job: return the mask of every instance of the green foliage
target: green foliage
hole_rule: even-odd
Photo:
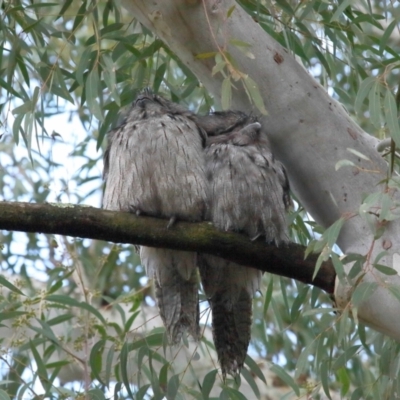
[[[0,236],[0,261],[4,276],[0,276],[1,399],[22,398],[55,398],[214,399],[264,398],[271,388],[278,391],[269,397],[279,398],[288,393],[306,398],[328,398],[369,399],[389,399],[399,397],[399,345],[349,318],[362,301],[377,290],[376,284],[366,283],[356,286],[351,299],[352,305],[338,316],[328,297],[317,289],[286,279],[270,276],[264,277],[263,294],[256,298],[251,350],[240,377],[222,382],[210,333],[208,309],[203,305],[204,337],[198,346],[184,340],[179,352],[168,348],[163,330],[155,320],[154,297],[137,255],[132,247],[43,235],[2,232]],[[98,204],[101,190],[101,160],[105,135],[117,123],[118,113],[129,105],[143,86],[150,86],[199,112],[207,112],[214,103],[195,76],[160,39],[144,28],[115,1],[66,0],[62,3],[16,0],[0,2],[0,28],[0,188],[1,200],[38,202],[53,201]],[[398,78],[399,60],[398,30],[399,10],[391,2],[358,2],[285,1],[240,0],[235,7],[243,6],[265,31],[299,58],[310,71],[360,122],[364,129],[380,138],[391,137],[396,145],[400,146],[400,131],[398,121]],[[343,260],[334,252],[336,240],[346,219],[340,219],[323,233],[300,206],[290,215],[293,240],[321,253],[320,261],[332,258],[339,279],[353,279],[368,260],[366,255],[347,255]],[[244,85],[249,98],[262,114],[266,111],[254,77],[242,75],[230,53],[223,50],[195,56],[214,60],[213,74],[223,74],[221,106],[229,109],[235,85]],[[367,193],[360,206],[359,215],[369,221],[371,215],[378,215],[379,225],[369,223],[378,239],[386,223],[398,218],[398,202],[388,193]],[[76,168],[70,174],[52,151],[62,147]],[[48,128],[51,117],[68,114],[73,125]],[[229,37],[229,43],[252,59],[251,44]],[[390,277],[395,271],[379,262],[383,254],[370,261],[371,267]],[[394,174],[387,181],[388,189],[399,189],[400,181]],[[336,168],[354,166],[350,160],[339,160]],[[394,297],[400,299],[399,288],[388,286]],[[77,120],[85,129],[84,135],[78,136]],[[343,269],[351,263],[352,267],[347,277]],[[234,11],[233,5],[225,18],[230,18]],[[352,156],[364,158],[350,149]],[[396,164],[399,158],[392,152]]]
[[[398,92],[398,84],[397,72],[400,66],[400,59],[396,37],[399,17],[398,10],[386,2],[376,1],[363,4],[355,4],[349,1],[325,2],[314,0],[303,2],[290,2],[279,0],[274,4],[255,0],[240,0],[239,3],[256,19],[266,32],[301,59],[304,64],[320,81],[325,86],[330,88],[334,97],[338,99],[351,114],[357,114],[358,121],[365,130],[381,138],[391,135],[398,144],[399,129],[394,94]]]

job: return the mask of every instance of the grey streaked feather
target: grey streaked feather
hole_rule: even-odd
[[[146,91],[138,97],[122,124],[108,134],[108,146],[104,160],[104,177],[106,184],[103,201],[103,207],[110,210],[128,211],[158,217],[196,221],[202,220],[207,208],[207,183],[205,171],[204,148],[206,137],[204,130],[193,122],[194,114],[179,105]],[[155,278],[156,294],[161,315],[171,342],[177,343],[186,328],[197,340],[199,331],[198,298],[196,264],[196,253],[141,247],[142,263],[146,268],[148,275]]]
[[[222,135],[208,137],[206,155],[206,171],[210,186],[210,210],[209,217],[216,227],[222,230],[243,232],[251,238],[263,237],[267,242],[273,242],[277,245],[288,241],[288,232],[286,220],[286,211],[289,204],[289,186],[283,165],[274,159],[267,139],[262,126],[252,117],[239,112],[235,122],[234,111],[226,112],[227,124],[234,127]],[[204,289],[211,306],[213,314],[213,336],[223,374],[237,374],[243,365],[250,339],[252,312],[252,297],[259,288],[261,277],[261,271],[251,268],[247,268],[214,256],[200,255],[200,273]],[[216,133],[224,130],[223,118],[225,113],[219,113],[215,121],[205,120],[202,126],[207,132],[210,126]]]
[[[206,157],[206,170],[210,185],[212,205],[210,212],[212,221],[219,229],[227,231],[241,231],[251,237],[262,236],[269,242],[274,242],[278,245],[288,241],[286,211],[289,204],[288,190],[289,186],[284,168],[280,162],[274,159],[267,139],[259,124],[252,123],[241,129],[232,133],[209,138],[207,142]]]
[[[153,248],[142,246],[140,253],[142,263],[146,268],[148,276],[154,277],[156,298],[160,311],[160,315],[166,327],[168,336],[174,345],[179,342],[185,329],[197,340],[200,332],[199,327],[198,281],[197,272],[197,254],[192,252],[188,252],[165,249]]]
[[[208,136],[217,136],[232,132],[236,130],[241,129],[246,125],[254,121],[254,118],[240,111],[228,110],[230,111],[216,112],[202,116],[196,115],[195,120],[196,124],[206,131]]]
[[[252,310],[252,299],[256,291],[258,291],[261,279],[261,271],[251,268],[247,268],[214,256],[204,255],[200,257],[200,274],[202,278],[203,286],[211,307],[212,315],[213,338],[224,378],[228,373],[233,375],[237,374],[243,366],[251,336]]]

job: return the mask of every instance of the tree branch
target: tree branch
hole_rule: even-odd
[[[178,222],[170,229],[166,228],[167,224],[166,220],[147,217],[138,217],[128,213],[108,211],[90,207],[77,206],[70,204],[41,204],[2,202],[0,206],[0,229],[29,232],[66,235],[76,237],[110,241],[120,243],[126,243],[206,253],[219,256],[243,265],[256,268],[264,271],[299,280],[305,283],[314,285],[329,293],[333,293],[336,274],[330,261],[323,263],[314,280],[312,278],[318,255],[312,254],[304,261],[305,247],[294,243],[278,248],[273,245],[269,245],[261,241],[253,242],[243,235],[218,231],[208,222],[198,223]]]

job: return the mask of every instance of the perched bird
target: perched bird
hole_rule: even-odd
[[[242,232],[254,240],[260,237],[277,245],[288,241],[288,231],[286,219],[286,211],[290,203],[288,179],[283,165],[274,159],[265,133],[256,119],[241,112],[227,111],[199,119],[197,123],[205,129],[210,136],[207,141],[206,154],[206,171],[210,186],[210,205],[209,218],[216,227],[224,231]],[[259,270],[242,266],[215,256],[207,255],[199,255],[200,274],[205,293],[209,301],[212,313],[213,337],[223,375],[229,374],[236,375],[242,367],[246,356],[251,334],[252,312],[252,299],[260,284],[261,274]]]
[[[182,107],[146,90],[137,98],[123,123],[108,134],[108,145],[104,159],[104,178],[106,182],[103,204],[104,209],[127,211],[157,217],[170,218],[169,227],[177,220],[199,221],[203,219],[207,208],[207,181],[205,171],[204,149],[206,140],[206,133],[193,122],[194,114]],[[171,344],[178,344],[185,329],[197,340],[199,335],[199,311],[198,298],[197,253],[147,247],[142,246],[140,252],[142,263],[149,277],[154,278],[158,306]]]

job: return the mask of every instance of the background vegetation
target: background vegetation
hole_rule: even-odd
[[[209,311],[204,296],[202,306],[205,334],[201,344],[184,343],[180,349],[169,350],[156,313],[151,286],[132,246],[46,235],[2,231],[0,235],[0,263],[3,274],[0,278],[1,399],[16,398],[169,398],[281,398],[309,398],[394,399],[400,396],[398,344],[342,315],[334,315],[329,297],[317,288],[275,276],[265,275],[263,293],[256,299],[252,342],[245,368],[240,378],[222,383],[209,331]],[[0,199],[10,201],[75,203],[100,206],[102,189],[101,173],[105,134],[117,123],[119,111],[129,106],[141,88],[148,86],[197,112],[204,113],[215,107],[229,106],[231,93],[240,79],[219,54],[202,55],[216,61],[215,74],[226,73],[220,99],[213,99],[194,75],[159,38],[142,26],[116,1],[67,1],[61,4],[35,1],[0,1]],[[399,81],[400,51],[399,8],[394,1],[280,1],[245,0],[236,2],[236,7],[243,7],[264,30],[293,54],[366,131],[381,139],[390,135],[399,141],[396,94]],[[306,245],[321,231],[300,206],[290,215],[293,240]],[[261,113],[264,109],[256,90],[248,85],[249,97]],[[236,46],[251,57],[251,45],[237,41]]]

